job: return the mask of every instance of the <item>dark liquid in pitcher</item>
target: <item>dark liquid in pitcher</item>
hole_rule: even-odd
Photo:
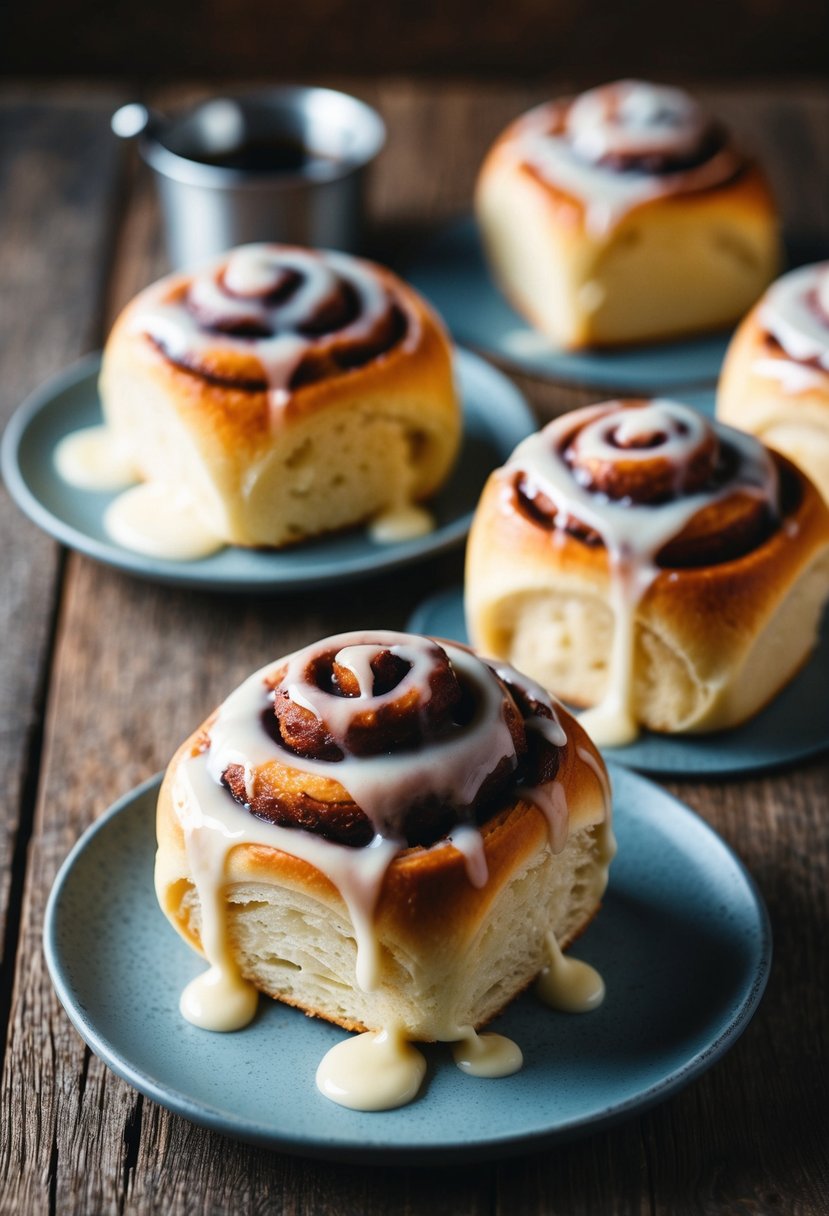
[[[188,154],[190,159],[209,165],[254,173],[302,173],[328,159],[311,150],[301,141],[283,137],[251,139],[225,151],[215,152],[193,151]]]

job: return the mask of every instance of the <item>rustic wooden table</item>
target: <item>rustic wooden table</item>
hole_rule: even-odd
[[[175,744],[249,671],[279,654],[335,630],[373,624],[398,628],[423,594],[460,575],[459,557],[445,558],[384,580],[277,598],[197,594],[136,581],[60,549],[19,514],[4,491],[0,500],[2,571],[0,582],[0,770],[5,773],[0,821],[2,1096],[0,1110],[0,1211],[7,1213],[431,1213],[824,1213],[829,1211],[829,833],[826,826],[829,760],[773,777],[671,787],[724,835],[752,871],[768,902],[775,932],[775,964],[759,1015],[730,1055],[673,1100],[609,1132],[526,1158],[436,1170],[354,1167],[299,1160],[231,1142],[169,1114],[122,1083],[84,1046],[61,1009],[46,972],[41,945],[44,906],[57,867],[79,834],[114,799],[163,766]],[[0,93],[0,367],[0,410],[6,418],[29,390],[104,339],[110,321],[130,296],[164,269],[155,203],[147,176],[109,134],[108,118],[124,89],[74,86],[5,86]],[[383,249],[399,248],[421,228],[468,207],[474,171],[487,144],[504,122],[545,91],[510,85],[347,83],[381,108],[392,133],[374,181],[372,207]],[[769,164],[790,232],[829,250],[829,89],[719,90],[709,98]],[[588,396],[522,381],[541,418]]]

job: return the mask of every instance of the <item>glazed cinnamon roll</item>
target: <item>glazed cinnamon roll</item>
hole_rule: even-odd
[[[734,146],[728,132],[681,89],[625,80],[539,106],[513,122],[493,146],[482,167],[476,191],[476,208],[484,243],[495,277],[515,307],[559,347],[570,348],[652,340],[723,327],[742,316],[777,271],[779,246],[775,208],[761,171]]]
[[[416,293],[387,270],[343,254],[272,245],[240,247],[201,272],[167,277],[140,294],[119,317],[106,348],[100,385],[105,421],[122,449],[128,448],[142,480],[171,488],[217,541],[249,546],[282,546],[407,508],[432,494],[447,476],[459,445],[460,414],[453,385],[450,348],[442,326]]]
[[[583,730],[533,682],[507,667],[484,662],[466,647],[404,634],[374,631],[332,637],[267,666],[248,679],[177,752],[166,774],[159,799],[156,887],[161,906],[177,930],[208,959],[212,970],[185,993],[183,1010],[190,1019],[212,1029],[237,1027],[253,1014],[248,996],[253,988],[352,1030],[395,1028],[408,1039],[455,1040],[490,1019],[549,962],[550,934],[564,947],[585,927],[599,906],[613,849],[607,779],[602,762]]]
[[[466,607],[470,636],[481,650],[515,663],[568,702],[592,707],[583,720],[598,742],[613,745],[632,741],[641,725],[664,732],[712,730],[735,725],[758,711],[795,673],[814,645],[821,610],[829,588],[829,511],[808,479],[753,438],[717,423],[677,402],[632,400],[606,403],[567,414],[524,442],[486,485],[473,525],[467,558]]]
[[[778,280],[741,324],[728,350],[718,390],[717,413],[724,421],[757,435],[763,442],[783,453],[805,471],[829,501],[829,262],[795,269]]]

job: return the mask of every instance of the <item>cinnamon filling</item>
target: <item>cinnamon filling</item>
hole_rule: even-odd
[[[247,771],[242,764],[228,764],[221,779],[234,798],[258,817],[282,827],[298,828],[358,849],[373,842],[378,826],[340,782],[340,772],[356,760],[409,755],[418,766],[440,763],[440,749],[473,736],[481,727],[480,689],[456,668],[441,645],[422,639],[413,658],[403,649],[365,643],[343,648],[315,650],[303,656],[301,665],[283,666],[267,680],[271,703],[261,716],[261,729],[285,754],[285,761]],[[408,804],[396,810],[395,829],[403,846],[430,846],[460,824],[480,825],[498,812],[524,787],[530,791],[556,780],[560,759],[555,732],[559,729],[552,706],[510,676],[481,665],[500,703],[502,752],[484,750],[486,769],[457,789],[408,790]],[[330,779],[309,783],[291,761],[298,758],[315,763],[314,772],[331,765]]]
[[[196,275],[188,283],[180,283],[166,299],[136,318],[148,338],[175,366],[205,379],[208,383],[247,392],[273,391],[282,394],[365,365],[408,339],[413,321],[394,292],[393,280],[378,269],[342,254],[313,252],[282,246],[260,245],[235,249],[221,266]]]
[[[726,148],[728,141],[725,130],[721,126],[712,123],[707,129],[697,148],[693,151],[682,153],[658,152],[652,151],[641,153],[609,153],[599,158],[597,164],[611,171],[621,173],[637,173],[655,176],[661,176],[693,170],[704,164]]]
[[[764,543],[778,525],[778,515],[766,499],[740,484],[740,454],[733,445],[708,425],[692,437],[682,417],[661,416],[662,426],[650,424],[625,431],[626,412],[647,409],[647,402],[632,401],[621,404],[600,422],[590,421],[590,430],[600,427],[600,443],[582,444],[582,429],[578,421],[559,431],[557,453],[578,485],[601,501],[616,502],[635,511],[637,506],[662,507],[695,495],[710,496],[712,501],[704,504],[654,555],[659,568],[691,568],[737,560]],[[520,467],[512,477],[516,507],[537,526],[552,531],[559,529],[590,547],[599,547],[606,543],[599,529],[572,514],[558,508],[550,496]],[[781,482],[781,510],[788,514],[797,495],[796,483],[777,461]],[[672,442],[679,445],[681,458],[666,450]]]

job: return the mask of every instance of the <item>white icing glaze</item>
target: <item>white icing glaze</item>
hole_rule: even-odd
[[[104,527],[111,538],[124,547],[134,551],[167,560],[188,561],[206,557],[224,547],[225,543],[204,522],[192,497],[183,489],[166,483],[146,482],[125,491],[108,506],[104,514]]]
[[[234,968],[222,965],[213,967],[196,977],[183,991],[180,1001],[180,1011],[187,1021],[200,1028],[218,1032],[229,1032],[244,1028],[255,1016],[258,1003],[258,993],[255,987],[243,979]]]
[[[804,364],[787,357],[768,357],[755,360],[752,366],[753,371],[759,378],[777,380],[784,392],[796,395],[814,390],[825,391],[829,390],[829,369],[823,371],[809,364]]]
[[[501,474],[509,481],[521,470],[529,488],[542,491],[564,517],[576,518],[603,538],[610,566],[610,605],[615,620],[607,692],[601,703],[582,715],[581,722],[600,746],[620,746],[632,741],[639,733],[633,705],[633,670],[636,610],[643,596],[660,571],[655,559],[662,548],[682,531],[702,508],[732,494],[737,486],[777,510],[778,484],[776,469],[766,449],[755,438],[705,419],[688,407],[668,400],[658,400],[623,411],[617,401],[566,414],[520,444]],[[634,464],[654,458],[654,446],[619,448],[612,443],[612,435],[630,444],[657,433],[663,439],[656,451],[676,463],[676,485],[680,488],[688,464],[700,442],[711,428],[735,450],[739,467],[732,478],[716,490],[689,493],[659,504],[639,503],[626,499],[611,499],[590,489],[579,469],[570,468],[561,450],[573,433],[577,435],[568,449],[582,459],[611,462],[617,457]]]
[[[426,1062],[422,1054],[407,1041],[404,1032],[395,1026],[376,1033],[367,1032],[342,1041],[327,1052],[317,1069],[316,1084],[322,1094],[339,1105],[362,1111],[378,1111],[391,1109],[407,1104],[416,1096],[425,1073]]]
[[[462,824],[452,830],[447,838],[447,842],[460,852],[464,857],[467,875],[471,885],[480,889],[486,886],[488,879],[488,870],[483,839],[479,830],[475,826]]]
[[[471,1027],[465,1027],[463,1035],[453,1047],[453,1057],[456,1064],[462,1071],[469,1075],[482,1078],[500,1078],[508,1076],[520,1070],[523,1064],[523,1056],[520,1048],[514,1041],[500,1034],[492,1033],[479,1034]]]
[[[176,303],[148,297],[145,305],[133,313],[131,324],[134,331],[145,333],[159,344],[173,361],[198,367],[200,356],[209,351],[223,350],[257,358],[269,389],[272,423],[278,426],[291,395],[290,380],[305,355],[314,348],[324,350],[333,343],[340,347],[369,340],[397,302],[371,266],[346,254],[306,250],[279,245],[256,244],[237,248],[229,256],[194,276],[187,296]],[[302,332],[303,325],[336,295],[340,280],[356,294],[358,309],[354,319],[333,332],[316,335]],[[230,323],[253,325],[271,336],[245,337],[211,328],[211,324]],[[290,273],[301,276],[298,287],[282,302],[271,297]],[[409,349],[418,339],[417,319],[409,316],[404,346]]]
[[[92,491],[108,491],[119,490],[137,482],[139,475],[131,455],[106,426],[98,425],[80,429],[65,436],[58,444],[54,453],[55,466],[60,476],[68,483],[79,488]]]
[[[396,544],[428,534],[435,529],[435,521],[433,515],[427,510],[415,504],[406,504],[391,508],[373,519],[369,526],[369,534],[372,540],[379,544]]]
[[[565,130],[576,152],[585,160],[596,162],[609,155],[671,154],[675,156],[692,156],[705,135],[708,123],[698,103],[681,89],[638,81],[628,80],[588,90],[575,99],[568,111]]]
[[[518,160],[531,166],[545,179],[584,203],[586,229],[598,238],[608,233],[634,208],[657,197],[703,190],[729,181],[743,165],[742,159],[728,144],[695,167],[657,174],[634,169],[618,170],[599,161],[608,154],[672,153],[678,156],[691,154],[708,126],[694,101],[680,90],[633,81],[622,81],[583,93],[570,105],[561,131],[551,134],[550,125],[561,106],[550,102],[531,111],[518,122],[512,148]]]
[[[540,734],[554,747],[565,747],[567,740],[566,733],[560,723],[552,697],[542,686],[507,663],[490,660],[489,665],[508,684],[516,685],[531,701],[537,702],[549,711],[550,718],[539,715],[528,718],[525,723],[526,728]],[[563,787],[556,782],[537,787],[525,786],[521,789],[522,796],[537,807],[547,820],[551,852],[560,853],[566,845],[568,832],[568,810]]]
[[[536,992],[545,1003],[558,1011],[572,1013],[581,1013],[593,1011],[604,1001],[605,985],[603,979],[593,967],[583,961],[567,957],[563,954],[553,933],[549,933],[547,937],[549,964],[542,972],[536,984]]]
[[[524,797],[541,811],[547,821],[551,850],[554,854],[561,852],[566,845],[568,833],[568,811],[566,799],[562,785],[555,783],[551,783],[541,787],[523,787],[521,792]]]
[[[798,268],[781,277],[767,292],[759,310],[759,323],[783,348],[784,356],[764,355],[754,361],[753,370],[757,375],[778,380],[786,392],[799,393],[815,388],[826,388],[826,376],[829,372],[829,262]]]
[[[183,761],[176,772],[173,797],[185,835],[188,859],[202,851],[211,857],[211,866],[192,870],[203,918],[222,926],[211,935],[211,940],[222,942],[225,918],[224,877],[229,850],[238,845],[255,844],[281,850],[309,863],[329,878],[343,897],[358,941],[357,982],[367,990],[377,985],[378,965],[376,942],[373,930],[373,910],[386,869],[399,850],[398,842],[378,837],[369,848],[355,849],[326,840],[318,834],[280,826],[260,819],[238,804],[209,771],[209,756],[201,754]],[[210,965],[226,969],[231,965],[226,955],[218,954],[206,940],[202,945]],[[234,758],[233,746],[227,746],[225,765],[239,762],[255,767],[256,759]],[[251,742],[260,733],[265,745],[270,742],[262,729],[250,732]],[[258,764],[274,757],[264,746]]]

